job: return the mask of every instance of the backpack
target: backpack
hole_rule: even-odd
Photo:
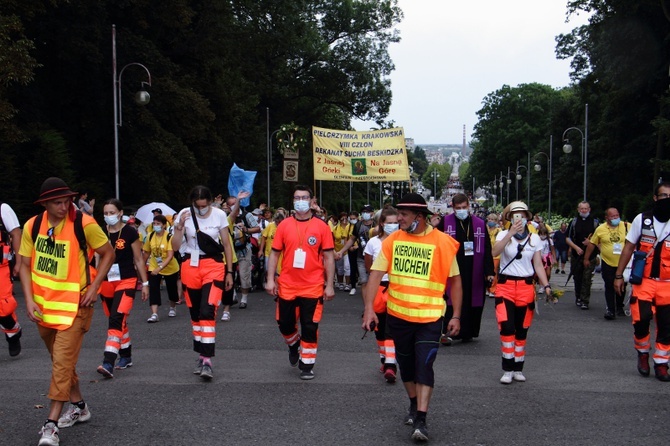
[[[1,207],[4,203],[0,201],[0,246],[5,245],[8,247],[7,253],[10,258],[9,263],[10,268],[13,270],[16,262],[16,257],[14,252],[12,248],[11,239],[9,232],[6,228],[2,219]],[[0,265],[4,260],[5,256],[4,255],[3,247],[0,251]]]
[[[245,250],[248,242],[248,235],[244,232],[235,224],[233,227],[233,236],[234,248],[236,251]]]

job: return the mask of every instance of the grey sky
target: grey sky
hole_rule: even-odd
[[[393,98],[389,119],[405,129],[406,136],[413,138],[417,144],[449,143],[458,144],[462,142],[463,125],[466,124],[466,140],[470,141],[473,127],[477,120],[476,113],[481,107],[482,98],[506,84],[512,86],[524,83],[536,82],[558,87],[569,85],[569,60],[558,61],[555,57],[555,37],[587,22],[586,15],[571,16],[569,23],[565,23],[567,0],[398,0],[405,17],[399,27],[402,41],[390,47],[390,54],[397,68],[391,75]],[[355,120],[353,125],[356,130],[367,130],[375,124]]]

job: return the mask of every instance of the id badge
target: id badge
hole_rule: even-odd
[[[114,263],[111,267],[107,275],[107,280],[110,282],[119,281],[120,279],[121,281],[119,264],[118,263]]]
[[[474,242],[472,241],[465,241],[464,244],[464,255],[467,256],[473,256],[474,254]]]
[[[298,248],[294,253],[293,267],[296,268],[303,269],[305,268],[306,258],[306,252],[304,251],[300,248]]]
[[[155,259],[158,264],[162,263],[162,256],[157,256]]]
[[[613,246],[613,254],[616,255],[620,255],[622,252],[622,244],[620,243],[614,243]]]
[[[194,250],[191,254],[190,262],[190,266],[194,267],[198,267],[199,265],[199,250]]]

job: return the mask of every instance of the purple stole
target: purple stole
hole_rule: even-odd
[[[484,304],[484,273],[483,269],[484,265],[485,245],[484,237],[488,237],[484,220],[471,214],[470,217],[473,227],[474,239],[474,253],[472,279],[471,287],[472,293],[472,307],[482,307]],[[456,225],[459,222],[453,213],[445,216],[443,222],[445,234],[446,233],[458,241],[463,246],[462,241],[456,239]],[[450,285],[448,282],[447,288],[448,295],[450,291]],[[451,300],[449,297],[447,305],[451,305]]]

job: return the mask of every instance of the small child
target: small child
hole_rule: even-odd
[[[542,260],[546,275],[548,280],[550,280],[553,260],[556,256],[553,240],[549,236],[547,228],[543,223],[539,223],[538,230],[538,234],[541,240],[541,245],[542,247],[541,252]],[[539,289],[537,294],[544,294],[544,289]],[[553,298],[553,303],[556,303],[557,299]]]

